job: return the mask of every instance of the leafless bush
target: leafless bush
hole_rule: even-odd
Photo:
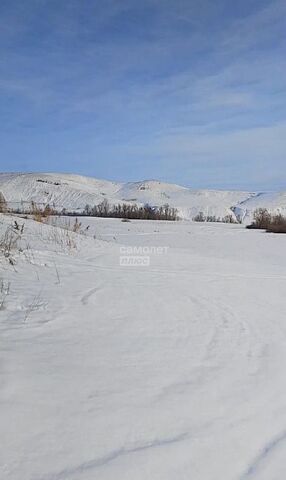
[[[204,212],[199,212],[194,218],[193,216],[193,221],[198,222],[204,222],[206,221],[206,217],[205,216],[203,213]]]
[[[18,252],[22,252],[21,240],[24,230],[24,224],[19,224],[16,220],[13,225],[9,225],[4,232],[0,237],[0,255],[7,259],[11,265],[15,265],[14,253]]]
[[[199,212],[194,218],[193,216],[193,221],[198,222],[208,222],[225,223],[229,223],[234,224],[239,223],[237,219],[235,218],[230,214],[227,215],[221,218],[214,215],[204,215],[204,213],[203,212]]]
[[[22,235],[14,231],[12,227],[8,227],[0,239],[0,254],[2,254],[13,266],[15,262],[15,261],[13,257],[13,253],[18,250],[18,251],[22,251],[21,250],[19,243],[21,236]]]
[[[5,309],[5,305],[6,297],[9,295],[10,291],[10,282],[4,282],[4,281],[2,278],[0,281],[0,311]]]
[[[268,232],[277,233],[286,233],[286,218],[281,214],[271,214],[267,209],[261,208],[254,212],[253,220],[252,224],[247,226],[248,229],[262,229]]]
[[[267,229],[271,222],[271,215],[269,211],[267,209],[263,208],[259,208],[254,211],[252,224],[247,226],[247,228],[254,229]]]
[[[7,208],[7,204],[3,194],[0,191],[0,213],[2,213],[6,212]]]
[[[239,223],[237,219],[235,218],[230,214],[229,214],[225,216],[221,219],[222,223],[236,224]]]
[[[39,207],[36,203],[32,201],[31,206],[31,213],[34,220],[41,223],[45,221],[46,222],[47,222],[50,216],[55,214],[55,211],[51,208],[49,204],[48,204],[43,208]]]
[[[272,216],[271,221],[267,228],[267,232],[278,233],[286,233],[286,217],[285,217],[280,214]]]
[[[82,223],[78,221],[78,218],[76,218],[72,226],[72,231],[75,233],[80,233],[82,227]]]

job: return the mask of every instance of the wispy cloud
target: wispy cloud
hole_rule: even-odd
[[[2,26],[0,30],[0,93],[3,129],[1,141],[9,158],[10,165],[16,168],[20,159],[34,168],[38,158],[37,150],[44,134],[61,154],[62,164],[56,168],[66,170],[73,151],[74,168],[97,175],[110,176],[113,160],[115,175],[120,175],[120,163],[126,177],[156,176],[189,184],[244,185],[246,172],[252,184],[274,186],[270,168],[258,169],[260,164],[268,161],[284,175],[286,188],[286,171],[282,160],[285,143],[280,137],[284,132],[286,99],[285,21],[286,5],[282,0],[271,2],[241,0],[232,6],[225,0],[200,2],[184,0],[175,3],[170,0],[119,1],[91,2],[85,5],[79,0],[56,2],[52,0],[34,0],[9,2],[5,0],[0,7]],[[23,139],[26,131],[33,132],[25,142],[34,142],[15,154],[15,147],[10,144],[17,135]],[[215,168],[221,161],[221,179],[216,179]],[[92,167],[86,165],[98,159]],[[180,173],[176,172],[179,158]],[[261,147],[267,138],[267,146]],[[45,158],[49,153],[40,153]]]

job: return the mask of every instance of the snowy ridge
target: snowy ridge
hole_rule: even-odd
[[[126,202],[141,205],[148,203],[153,206],[159,206],[167,204],[178,209],[179,216],[184,219],[191,219],[200,212],[210,216],[223,217],[229,214],[250,222],[254,209],[261,207],[267,208],[274,212],[286,213],[286,192],[274,193],[253,193],[242,191],[196,190],[174,184],[165,183],[154,180],[149,180],[138,182],[119,183],[71,174],[49,173],[1,173],[0,178],[0,190],[9,204],[20,206],[32,202],[44,205],[50,204],[58,209],[66,208],[68,210],[83,210],[86,204],[93,206],[100,203],[105,199],[111,204]]]

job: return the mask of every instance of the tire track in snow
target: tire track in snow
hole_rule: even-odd
[[[87,471],[94,470],[107,465],[111,463],[120,457],[138,453],[154,448],[158,448],[167,446],[178,443],[185,440],[188,436],[188,432],[184,432],[172,437],[159,439],[144,443],[144,444],[132,447],[122,447],[112,451],[108,454],[102,457],[82,463],[76,466],[69,468],[63,470],[57,473],[45,475],[38,478],[34,480],[63,480],[76,475],[77,480],[81,475],[86,473]]]
[[[240,478],[239,480],[245,480],[253,478],[258,478],[257,476],[260,472],[263,465],[279,446],[285,442],[286,442],[286,429],[279,435],[274,438],[265,445],[261,452],[256,458],[250,465],[246,471]]]
[[[233,357],[235,362],[238,356],[240,362],[244,361],[245,367],[245,373],[252,376],[258,375],[263,369],[268,353],[268,345],[264,343],[248,320],[242,317],[229,305],[222,301],[218,300],[211,303],[212,309],[212,314],[214,319],[219,318],[221,321],[214,324],[214,331],[209,343],[205,358],[207,362],[216,360],[218,362],[217,366],[222,366],[229,363]]]
[[[88,305],[89,303],[90,298],[96,294],[100,289],[99,287],[95,287],[91,289],[81,297],[81,303],[84,305]]]
[[[233,310],[232,308],[219,299],[213,297],[197,296],[187,297],[191,304],[195,307],[192,311],[192,323],[196,325],[195,331],[199,332],[199,337],[193,337],[193,330],[186,331],[186,337],[190,344],[194,341],[199,342],[200,347],[197,351],[197,357],[193,357],[193,364],[188,373],[184,372],[180,376],[179,380],[164,386],[155,399],[155,403],[171,396],[176,396],[195,388],[198,389],[204,387],[205,383],[215,382],[218,376],[223,376],[226,369],[231,368],[233,364],[237,366],[237,360],[239,356],[239,364],[243,361],[248,366],[248,356],[250,345],[250,333],[248,327]],[[200,324],[203,328],[199,328]]]
[[[225,366],[225,361],[229,361],[232,357],[237,355],[247,357],[249,338],[249,329],[245,323],[239,317],[229,305],[219,299],[209,299],[210,304],[209,309],[209,315],[215,322],[212,335],[207,345],[204,360],[208,362],[214,360],[219,361],[217,366],[221,365]]]
[[[221,278],[229,280],[243,279],[248,280],[286,280],[286,275],[278,275],[274,274],[270,275],[260,274],[256,275],[240,273],[225,273],[214,271],[209,272],[209,271],[204,272],[200,270],[196,270],[188,269],[186,270],[169,268],[171,269],[155,269],[151,267],[147,269],[145,273],[152,274],[167,276],[174,276],[181,275],[194,276],[202,278],[210,279],[215,278]],[[98,271],[111,272],[118,272],[123,267],[118,264],[111,265],[105,266],[97,264],[94,264],[94,266]],[[127,267],[125,271],[134,272],[139,270],[143,273],[142,267],[133,267],[129,269]]]

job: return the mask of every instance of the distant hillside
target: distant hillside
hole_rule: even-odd
[[[165,183],[153,180],[139,182],[119,183],[71,174],[49,173],[2,173],[0,177],[0,189],[9,205],[21,208],[32,202],[44,205],[49,204],[60,210],[65,207],[68,211],[82,211],[87,204],[92,206],[100,203],[105,199],[111,204],[127,202],[142,205],[147,203],[153,206],[159,206],[167,204],[178,209],[179,217],[186,219],[191,219],[200,212],[217,217],[223,217],[227,215],[235,215],[246,220],[250,220],[254,210],[259,207],[268,208],[272,211],[280,211],[286,214],[286,193],[253,193],[241,191],[195,190],[178,185]]]
[[[256,194],[236,205],[235,210],[234,210],[237,217],[242,219],[245,223],[249,223],[252,219],[253,213],[256,209],[261,208],[267,208],[270,212],[275,213],[280,213],[286,216],[286,192],[262,192]]]

